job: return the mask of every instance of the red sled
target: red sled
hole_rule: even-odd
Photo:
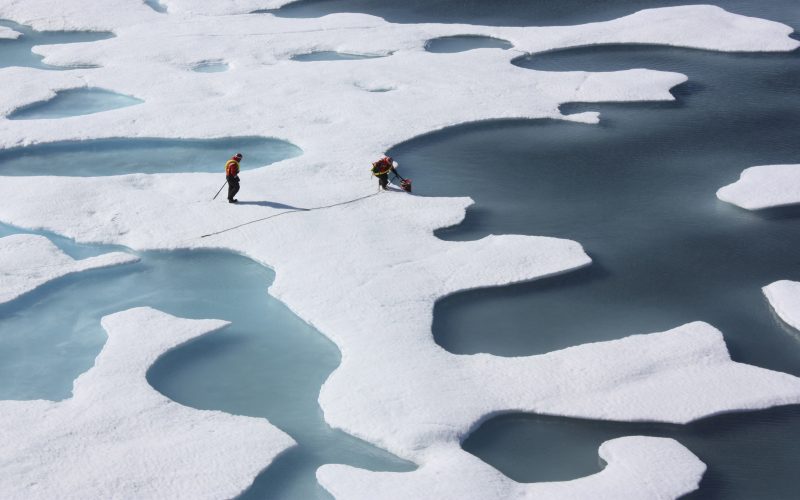
[[[412,181],[409,179],[402,179],[400,183],[400,186],[402,190],[408,193],[412,193]]]

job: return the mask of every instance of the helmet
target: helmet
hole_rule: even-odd
[[[384,156],[384,158],[382,160],[389,164],[391,164],[393,161],[391,157],[387,155],[388,156]]]
[[[241,160],[243,157],[241,153],[238,153],[233,157],[237,160]]]

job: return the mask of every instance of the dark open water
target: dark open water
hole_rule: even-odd
[[[734,360],[800,375],[800,334],[774,317],[759,288],[778,279],[800,279],[800,208],[792,207],[751,213],[716,200],[715,190],[737,179],[743,169],[753,165],[800,162],[800,58],[799,54],[718,54],[692,50],[639,46],[607,46],[564,51],[514,60],[518,66],[544,71],[608,71],[639,67],[682,72],[691,79],[675,90],[676,103],[613,105],[565,105],[563,111],[601,110],[601,126],[590,126],[545,120],[489,123],[461,126],[408,142],[393,149],[404,175],[414,178],[417,194],[470,196],[477,201],[464,224],[438,233],[444,239],[469,240],[493,233],[520,233],[563,237],[580,241],[595,261],[590,268],[533,283],[457,294],[438,303],[434,315],[434,336],[443,347],[455,353],[489,352],[507,356],[534,354],[588,342],[668,329],[693,320],[705,320],[723,331]],[[696,498],[796,498],[800,408],[792,406],[765,411],[721,416],[684,426],[592,422],[531,415],[509,415],[488,421],[466,441],[464,447],[518,481],[570,480],[600,470],[595,451],[601,442],[614,437],[637,434],[674,436],[710,466]],[[498,24],[562,24],[614,18],[655,2],[500,2],[508,11],[468,2],[463,10],[440,8],[444,3],[413,4],[407,17],[389,11],[392,20],[407,22],[416,19],[462,22],[465,15],[483,12]],[[800,6],[795,2],[740,2],[719,2],[732,11],[769,18],[800,27]],[[472,22],[485,23],[479,14]]]

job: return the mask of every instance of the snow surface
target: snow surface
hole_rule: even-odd
[[[136,256],[122,252],[109,253],[77,261],[65,254],[45,236],[19,234],[0,238],[0,304],[10,301],[50,281],[69,274],[94,269],[113,266],[138,261]]]
[[[671,439],[638,436],[619,438],[602,443],[598,455],[608,464],[600,473],[572,481],[523,484],[515,482],[474,456],[451,447],[435,449],[436,459],[410,473],[371,473],[344,465],[324,465],[317,472],[318,481],[338,498],[379,498],[383,500],[432,499],[448,499],[503,500],[513,498],[561,498],[595,500],[616,500],[626,498],[650,498],[655,499],[676,498],[696,489],[705,470],[705,465],[680,444]]]
[[[9,40],[13,40],[19,38],[22,34],[13,30],[13,29],[4,26],[0,26],[0,40],[5,39]]]
[[[0,401],[0,490],[5,498],[230,498],[248,487],[259,472],[268,466],[278,453],[294,444],[292,439],[263,419],[191,409],[172,402],[149,386],[145,378],[147,369],[164,353],[194,338],[225,326],[226,322],[218,320],[190,320],[178,318],[150,308],[138,308],[104,317],[102,323],[110,337],[92,368],[74,381],[73,398],[61,402],[37,401]]]
[[[780,318],[795,329],[800,331],[800,282],[781,280],[761,288],[773,309]]]
[[[443,351],[423,351],[421,339],[410,339],[402,327],[388,328],[398,338],[382,352],[372,348],[372,367],[357,362],[364,354],[348,356],[326,384],[320,398],[330,423],[405,456],[425,457],[427,443],[431,441],[457,443],[489,416],[507,410],[595,419],[684,423],[710,415],[741,409],[756,409],[800,402],[800,378],[731,361],[721,333],[706,323],[696,322],[662,333],[632,336],[620,340],[582,345],[538,356],[503,358],[488,355],[454,356]],[[383,384],[373,386],[376,365],[381,367]],[[347,402],[347,408],[339,408],[343,399]],[[392,383],[389,374],[402,382]],[[414,356],[403,354],[414,350]]]
[[[716,195],[719,199],[736,205],[746,209],[752,210],[796,204],[800,203],[800,164],[788,164],[786,165],[770,165],[751,167],[744,170],[741,175],[739,180],[718,190]]]
[[[657,43],[726,51],[794,50],[800,43],[790,38],[791,27],[703,6],[651,9],[617,20],[580,26],[513,28],[444,24],[395,25],[367,15],[341,14],[315,19],[281,19],[268,14],[232,15],[282,2],[165,0],[170,14],[158,14],[142,3],[122,0],[0,0],[0,16],[40,28],[106,29],[118,35],[105,41],[37,47],[49,65],[93,64],[102,67],[49,73],[21,67],[0,70],[6,91],[0,94],[0,115],[71,88],[100,87],[145,100],[141,105],[78,117],[31,122],[0,119],[0,147],[105,137],[197,138],[263,136],[288,140],[305,150],[302,156],[243,173],[239,207],[212,200],[223,174],[130,175],[96,178],[37,177],[33,197],[30,178],[6,176],[0,184],[0,220],[24,227],[43,227],[85,242],[118,243],[137,249],[222,248],[249,256],[277,271],[270,292],[338,345],[343,362],[324,385],[319,399],[328,423],[417,462],[421,468],[399,480],[423,483],[452,464],[464,464],[452,477],[477,476],[473,494],[492,498],[496,488],[529,491],[503,480],[459,449],[457,443],[485,418],[504,411],[530,411],[587,418],[684,422],[714,413],[800,402],[800,378],[731,362],[719,331],[698,322],[668,332],[581,346],[540,356],[504,358],[487,355],[456,356],[436,345],[430,331],[435,300],[461,290],[531,280],[591,264],[579,243],[544,237],[493,234],[478,241],[450,242],[436,238],[432,231],[462,222],[469,198],[423,198],[399,192],[375,193],[376,183],[367,170],[371,161],[399,142],[452,125],[500,118],[554,118],[596,123],[596,112],[562,116],[558,105],[571,101],[673,100],[669,89],[687,79],[681,74],[640,69],[605,73],[533,71],[509,63],[523,53],[599,43]],[[567,498],[586,493],[588,484],[611,495],[672,497],[695,486],[700,472],[696,459],[673,442],[628,439],[611,441],[601,450],[612,464],[602,474],[552,487],[553,495]],[[2,403],[3,430],[22,443],[65,441],[61,453],[102,454],[106,445],[90,439],[97,427],[75,427],[74,412],[51,410],[71,403]],[[374,497],[372,489],[399,476],[329,467],[319,471],[325,486],[343,498]],[[114,439],[120,440],[165,439],[191,431],[191,425],[166,412],[145,423],[134,410]],[[426,40],[452,35],[486,35],[511,41],[514,50],[482,49],[448,55],[425,52]],[[35,466],[25,445],[3,449],[5,460],[35,467],[31,474],[67,481],[80,481],[80,473],[51,461]],[[291,56],[315,51],[334,51],[387,56],[354,61],[296,62]],[[153,480],[160,496],[195,490],[199,478],[190,473]],[[105,478],[122,482],[137,469],[137,456],[119,454]],[[199,61],[225,61],[230,71],[200,75],[189,69]],[[215,436],[197,436],[196,450],[216,455],[225,444]],[[265,464],[289,444],[284,438],[258,446]],[[154,455],[165,470],[182,466],[171,446]],[[78,380],[82,388],[105,387],[96,370]],[[116,411],[114,399],[97,401],[92,410],[103,416]],[[25,424],[33,411],[48,414],[47,428]],[[441,497],[458,496],[459,483],[441,482]],[[148,324],[141,311],[126,317],[141,330]],[[287,213],[270,202],[304,208],[330,207]],[[17,485],[26,496],[40,496],[32,483]],[[227,443],[248,432],[231,427]],[[102,367],[127,360],[101,357]],[[656,447],[673,450],[659,459]],[[392,88],[386,93],[367,92],[372,88]],[[250,429],[251,420],[232,420]]]

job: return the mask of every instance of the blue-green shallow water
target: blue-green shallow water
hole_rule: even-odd
[[[324,422],[317,401],[320,386],[341,360],[337,347],[265,292],[275,276],[270,270],[246,258],[223,252],[200,251],[140,252],[141,262],[59,279],[0,308],[0,399],[62,399],[70,396],[72,380],[90,367],[107,337],[99,325],[102,316],[133,307],[150,306],[181,317],[224,319],[233,322],[228,328],[192,342],[163,356],[148,373],[148,381],[168,398],[193,407],[266,418],[293,437],[301,445],[285,455],[259,477],[245,498],[328,498],[315,481],[315,469],[325,463],[343,463],[376,470],[411,470],[413,466],[342,432],[331,429]],[[66,251],[79,257],[114,249],[107,247],[81,253],[71,241],[57,238],[56,243]],[[9,226],[0,226],[0,237],[17,232]]]
[[[374,470],[410,471],[415,467],[340,431],[334,430],[326,425],[317,401],[320,386],[340,362],[338,350],[328,340],[308,326],[300,328],[276,324],[275,310],[266,308],[265,320],[251,327],[253,334],[234,333],[202,338],[161,358],[149,372],[148,379],[157,389],[172,399],[195,408],[220,410],[235,414],[264,417],[296,439],[302,446],[288,452],[257,478],[253,486],[242,498],[299,499],[330,498],[315,481],[316,468],[327,463],[343,463]],[[232,301],[226,297],[218,300]]]
[[[291,59],[295,61],[306,62],[331,61],[358,60],[384,57],[386,56],[380,55],[356,54],[344,53],[333,51],[319,51],[303,54],[299,54],[291,57]]]
[[[216,62],[210,61],[195,65],[192,69],[193,71],[201,73],[211,73],[224,72],[229,69],[229,65],[224,62]]]
[[[465,51],[482,48],[498,48],[506,50],[514,46],[506,40],[491,37],[481,36],[469,35],[467,36],[451,36],[436,38],[428,41],[425,46],[426,50],[433,53],[452,53]]]
[[[35,103],[16,109],[6,117],[12,120],[53,119],[91,114],[140,104],[145,102],[137,98],[97,88],[82,88],[56,92],[55,96],[48,100]]]
[[[0,150],[0,175],[22,175],[99,176],[138,173],[223,172],[226,161],[238,151],[245,155],[241,164],[242,170],[256,168],[300,155],[302,151],[297,146],[281,140],[255,137],[232,137],[206,140],[178,139],[110,139],[58,142],[5,150]]]
[[[107,32],[53,31],[40,32],[7,20],[0,20],[0,26],[5,26],[23,35],[15,40],[5,39],[0,39],[0,68],[12,66],[19,66],[53,70],[66,70],[72,68],[48,65],[42,62],[42,57],[33,53],[31,47],[38,45],[90,42],[112,38],[114,34]]]

